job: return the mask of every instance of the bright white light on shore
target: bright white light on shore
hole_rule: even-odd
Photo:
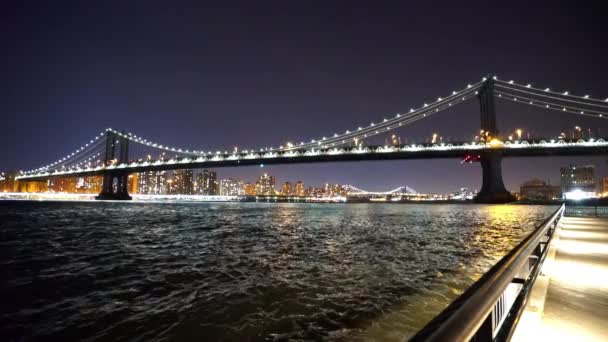
[[[593,198],[595,197],[595,193],[582,191],[581,189],[576,189],[569,192],[564,193],[565,198],[568,200],[572,200],[577,201],[589,198]]]

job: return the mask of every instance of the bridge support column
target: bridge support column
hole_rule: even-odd
[[[515,201],[515,197],[508,191],[506,189],[503,182],[501,166],[502,158],[501,152],[497,151],[490,151],[483,154],[482,153],[480,162],[482,167],[482,186],[480,191],[475,198],[475,202],[480,203],[506,203]]]
[[[128,173],[123,171],[109,170],[104,173],[101,193],[94,198],[97,200],[131,200],[132,198],[128,193]],[[106,149],[105,154],[106,162],[106,166],[116,163],[120,164],[124,163],[128,163],[128,151],[129,143],[128,139],[118,139],[118,137],[113,131],[107,131],[106,136]],[[119,145],[118,156],[117,160],[114,159],[116,154],[117,145]]]

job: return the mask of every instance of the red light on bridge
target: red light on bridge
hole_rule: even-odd
[[[481,157],[480,155],[467,155],[462,159],[461,164],[465,163],[469,163],[478,162],[480,161]]]

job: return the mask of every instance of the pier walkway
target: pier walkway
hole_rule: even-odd
[[[513,341],[537,341],[541,339],[552,341],[608,341],[608,218],[564,216],[560,223],[559,237],[551,243],[548,257],[542,269],[542,275],[538,277],[527,305],[514,334]]]

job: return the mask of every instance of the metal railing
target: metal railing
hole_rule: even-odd
[[[573,206],[567,205],[564,214],[566,216],[589,217],[603,217],[608,216],[608,207],[604,206]]]
[[[556,211],[494,266],[413,337],[409,341],[504,341],[509,339],[526,304],[531,288],[539,273],[547,253],[548,247],[558,223],[566,210],[563,203]]]

